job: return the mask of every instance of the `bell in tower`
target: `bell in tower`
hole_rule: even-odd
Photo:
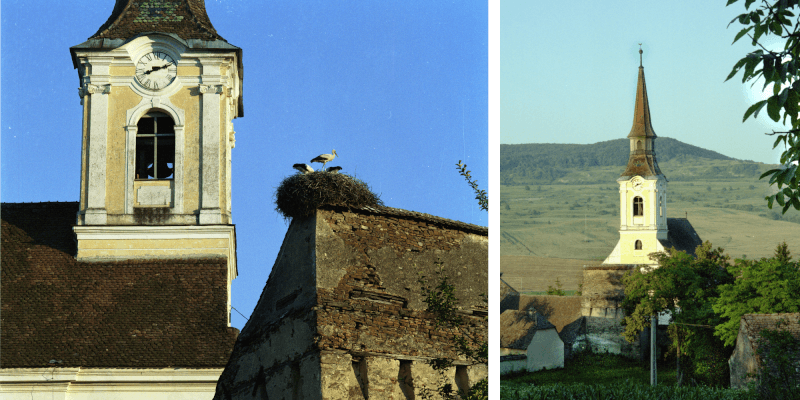
[[[227,257],[230,279],[236,276],[235,235],[231,212],[231,151],[234,142],[233,119],[243,116],[242,89],[242,50],[230,44],[217,33],[207,16],[203,1],[191,0],[164,2],[137,0],[117,0],[109,20],[87,41],[70,49],[80,82],[79,93],[83,113],[80,205],[74,230],[78,241],[78,260],[89,260],[176,257]]]

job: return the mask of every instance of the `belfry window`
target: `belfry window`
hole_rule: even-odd
[[[644,149],[642,147],[642,141],[640,140],[638,140],[636,146],[636,150],[640,150]]]
[[[636,240],[635,243],[635,250],[642,250],[642,241],[640,240]]]
[[[137,123],[136,146],[136,179],[142,180],[163,179],[173,179],[175,163],[175,140],[174,121],[167,114],[152,112],[143,116]]]
[[[644,212],[643,211],[643,201],[642,197],[638,196],[635,196],[633,200],[633,215],[636,216],[643,216]]]

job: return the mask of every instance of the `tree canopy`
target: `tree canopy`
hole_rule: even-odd
[[[776,122],[782,122],[788,129],[784,131],[774,131],[766,134],[775,136],[774,149],[783,144],[784,149],[780,158],[781,167],[765,172],[760,178],[769,177],[769,184],[777,186],[778,192],[765,198],[770,208],[775,201],[783,208],[783,213],[792,207],[800,211],[800,170],[797,165],[800,158],[800,87],[800,19],[795,18],[800,0],[763,0],[751,10],[754,0],[745,0],[745,12],[732,20],[731,24],[737,22],[744,26],[734,37],[734,43],[746,36],[750,38],[755,49],[735,64],[726,81],[730,79],[742,71],[742,82],[760,83],[758,78],[763,78],[763,90],[772,89],[772,95],[765,100],[758,101],[745,111],[743,121],[750,117],[755,118],[765,106],[769,117]],[[778,39],[783,43],[782,50],[770,50],[761,43],[762,38]],[[727,5],[735,3],[739,0],[728,0]]]

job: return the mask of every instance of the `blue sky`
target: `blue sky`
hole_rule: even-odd
[[[659,137],[669,137],[737,158],[769,163],[777,163],[781,151],[772,149],[773,139],[763,133],[781,127],[768,120],[766,113],[759,115],[759,120],[742,123],[742,116],[759,91],[741,83],[741,74],[729,81],[724,81],[734,64],[753,48],[748,39],[730,45],[740,29],[738,22],[726,28],[733,18],[744,11],[743,1],[725,8],[725,0],[711,1],[645,2],[629,0],[562,2],[535,2],[523,0],[502,0],[500,14],[501,143],[592,143],[626,137],[631,128],[639,62],[638,43],[642,43],[644,67],[654,130]]]
[[[369,184],[387,205],[485,226],[489,215],[479,209],[473,193],[454,166],[464,160],[482,188],[488,188],[487,91],[487,4],[480,1],[389,1],[371,2],[206,0],[206,8],[214,27],[229,43],[243,48],[245,116],[234,121],[236,147],[233,151],[233,217],[237,232],[239,278],[233,281],[233,306],[249,317],[266,282],[289,223],[274,211],[273,192],[283,178],[295,172],[291,166],[335,149],[340,157],[333,163]],[[81,110],[78,94],[79,80],[70,60],[69,47],[82,43],[108,19],[115,1],[64,2],[7,0],[2,2],[2,82],[2,105],[0,110],[2,175],[0,196],[4,202],[76,201],[79,193]],[[233,311],[231,325],[242,328],[246,320]]]

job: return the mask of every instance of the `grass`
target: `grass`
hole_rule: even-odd
[[[503,375],[502,380],[503,384],[545,385],[562,384],[589,383],[603,382],[605,383],[629,381],[636,383],[649,385],[650,376],[649,363],[629,359],[622,356],[611,354],[596,354],[589,352],[583,352],[576,355],[569,360],[565,362],[565,367],[561,369],[539,371],[531,373],[518,373]],[[660,363],[657,367],[659,384],[674,385],[676,381],[675,365]]]
[[[501,255],[529,256],[600,261],[606,258],[619,240],[619,200],[618,185],[615,180],[621,170],[614,167],[601,167],[596,171],[576,171],[565,177],[562,182],[510,186],[501,184]],[[791,210],[784,216],[776,209],[768,210],[764,197],[772,192],[766,181],[758,180],[756,176],[728,176],[718,179],[704,172],[735,167],[736,162],[716,160],[687,165],[676,162],[663,163],[662,170],[669,179],[667,197],[667,213],[669,217],[688,217],[701,238],[724,248],[733,257],[757,258],[771,256],[776,246],[785,239],[788,243],[800,235],[800,212]]]
[[[658,386],[654,387],[649,386],[649,364],[610,354],[594,354],[587,352],[577,355],[565,363],[565,368],[561,369],[539,371],[531,373],[517,373],[501,376],[501,396],[504,400],[513,399],[623,399],[627,400],[648,399],[681,399],[688,400],[745,399],[750,397],[747,392],[729,389],[702,387],[675,387],[676,380],[675,365],[658,363]]]

